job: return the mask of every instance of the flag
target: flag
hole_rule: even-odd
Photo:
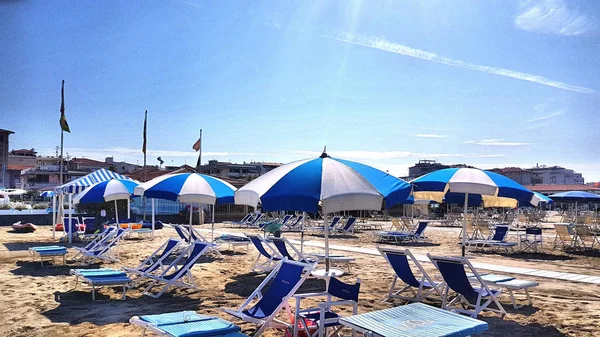
[[[143,131],[143,142],[142,151],[145,155],[146,153],[147,135],[147,109],[145,112],[145,117]]]
[[[197,152],[200,150],[201,146],[201,138],[199,138],[194,144],[192,148]]]
[[[61,105],[60,110],[61,114],[60,121],[60,125],[62,130],[70,133],[70,129],[65,116],[64,97],[64,81],[65,83],[64,79],[62,82],[61,93]]]

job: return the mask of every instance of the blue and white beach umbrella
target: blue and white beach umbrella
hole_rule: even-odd
[[[261,176],[239,189],[235,194],[235,203],[255,207],[261,202],[263,211],[300,211],[317,213],[321,205],[324,216],[325,250],[326,272],[329,272],[329,252],[327,214],[347,210],[381,210],[406,201],[412,187],[406,182],[387,173],[363,164],[330,157],[324,152],[319,158],[300,160],[279,167]]]
[[[134,194],[150,198],[165,199],[174,201],[178,201],[190,204],[190,222],[189,224],[190,236],[192,231],[192,226],[193,204],[209,204],[213,205],[218,204],[233,203],[236,188],[230,184],[220,179],[206,175],[195,173],[180,173],[160,176],[140,185],[135,189]],[[214,231],[214,206],[213,208],[213,233]]]
[[[45,191],[41,193],[40,192],[40,197],[45,198],[51,198],[56,194],[52,191]]]
[[[533,192],[535,196],[536,197],[540,200],[539,203],[544,203],[551,204],[555,202],[551,199],[551,198],[540,193],[535,191]]]
[[[317,213],[321,204],[324,215],[345,210],[381,210],[385,204],[386,208],[406,201],[412,187],[406,182],[387,173],[363,164],[330,157],[325,153],[318,158],[301,160],[281,166],[252,181],[235,192],[235,204],[243,204],[255,207],[261,202],[263,211],[279,211],[284,210],[303,211]]]
[[[140,183],[132,180],[120,179],[112,179],[96,183],[88,187],[83,191],[77,194],[74,198],[74,204],[85,204],[98,203],[114,201],[115,203],[116,220],[118,224],[117,200],[129,200],[134,191],[135,187]]]
[[[536,206],[539,201],[531,191],[509,178],[492,172],[471,168],[451,168],[440,170],[427,174],[412,181],[413,187],[413,197],[420,199],[429,199],[441,202],[447,193],[459,193],[464,194],[464,214],[467,214],[469,195],[481,195],[482,200],[485,207],[517,207],[518,202],[530,204]],[[466,232],[466,217],[464,217],[463,225],[462,248],[463,257],[465,252]]]
[[[549,196],[552,200],[562,202],[575,202],[575,217],[574,222],[577,223],[578,211],[578,202],[591,202],[596,204],[600,203],[600,195],[588,192],[582,191],[568,191],[566,192],[557,193]]]

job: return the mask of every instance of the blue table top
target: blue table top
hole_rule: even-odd
[[[340,323],[344,325],[364,332],[371,331],[374,336],[397,337],[422,336],[468,336],[482,332],[488,329],[488,323],[434,307],[421,303],[413,303],[407,305],[351,316],[340,318]]]

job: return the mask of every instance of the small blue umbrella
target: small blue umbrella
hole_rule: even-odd
[[[122,179],[112,179],[97,183],[90,186],[83,191],[77,194],[74,198],[74,204],[84,204],[99,203],[113,201],[115,202],[116,221],[118,222],[117,200],[129,200],[134,191],[135,187],[140,183],[132,180]]]
[[[52,191],[45,191],[40,194],[40,196],[43,198],[52,198],[54,196],[54,192]]]
[[[192,234],[192,226],[193,204],[222,204],[234,202],[234,193],[236,188],[230,184],[220,179],[206,175],[195,173],[179,173],[177,174],[167,174],[153,179],[136,187],[134,193],[147,198],[156,198],[182,202],[190,204],[190,221],[189,225],[190,235]],[[214,237],[214,206],[212,226],[213,232],[212,236]]]
[[[450,193],[450,198],[452,198],[452,194],[457,193],[463,195],[464,213],[466,215],[471,195],[480,195],[485,207],[516,207],[520,201],[522,203],[532,204],[536,207],[538,201],[534,196],[533,192],[514,181],[504,176],[492,172],[471,168],[450,168],[440,170],[427,174],[412,181],[413,187],[413,196],[418,199],[428,199],[440,202]],[[466,234],[466,216],[463,223],[462,251],[463,257],[465,252]]]
[[[564,192],[553,194],[549,196],[552,200],[556,201],[567,202],[575,202],[575,223],[577,222],[578,210],[578,202],[591,202],[596,204],[600,202],[600,195],[583,191],[567,191],[569,192]]]
[[[542,194],[534,191],[534,195],[539,199],[540,199],[540,203],[542,203],[551,204],[555,202],[550,198],[549,197]]]

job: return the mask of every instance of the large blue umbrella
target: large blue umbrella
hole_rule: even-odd
[[[600,195],[583,191],[569,191],[565,192],[557,193],[549,196],[552,200],[556,201],[567,202],[575,202],[575,222],[577,222],[577,217],[578,213],[577,210],[579,202],[591,202],[596,204],[600,202]]]
[[[221,204],[234,202],[234,193],[236,188],[230,184],[220,179],[206,175],[195,173],[180,173],[176,174],[169,174],[158,177],[140,185],[135,188],[135,194],[144,196],[147,198],[156,198],[182,202],[190,204],[190,235],[192,230],[192,218],[194,203],[203,204]],[[214,206],[213,208],[213,232],[214,230]]]
[[[74,203],[87,204],[114,201],[115,205],[116,220],[118,224],[117,200],[129,200],[134,191],[135,188],[139,183],[135,181],[123,179],[111,179],[109,180],[93,184],[78,194],[74,198]]]
[[[534,195],[539,199],[540,199],[540,203],[544,203],[551,204],[555,202],[550,198],[549,197],[542,194],[534,191]]]
[[[516,182],[504,176],[492,172],[471,168],[450,168],[440,170],[427,174],[412,181],[413,187],[413,197],[420,199],[428,199],[440,202],[450,193],[449,197],[456,193],[463,195],[464,213],[466,215],[470,196],[479,194],[485,207],[516,207],[519,202],[536,205],[539,200],[535,198],[532,192]],[[462,253],[464,257],[466,238],[466,216],[463,222]]]
[[[235,204],[243,204],[255,207],[261,202],[263,211],[289,211],[318,212],[319,206],[322,207],[325,223],[327,223],[327,214],[347,210],[380,210],[384,207],[389,207],[404,202],[410,194],[411,188],[410,184],[387,173],[361,163],[330,157],[324,152],[320,157],[296,161],[279,167],[252,181],[235,192]],[[329,272],[329,259],[328,226],[324,225],[326,271]]]

